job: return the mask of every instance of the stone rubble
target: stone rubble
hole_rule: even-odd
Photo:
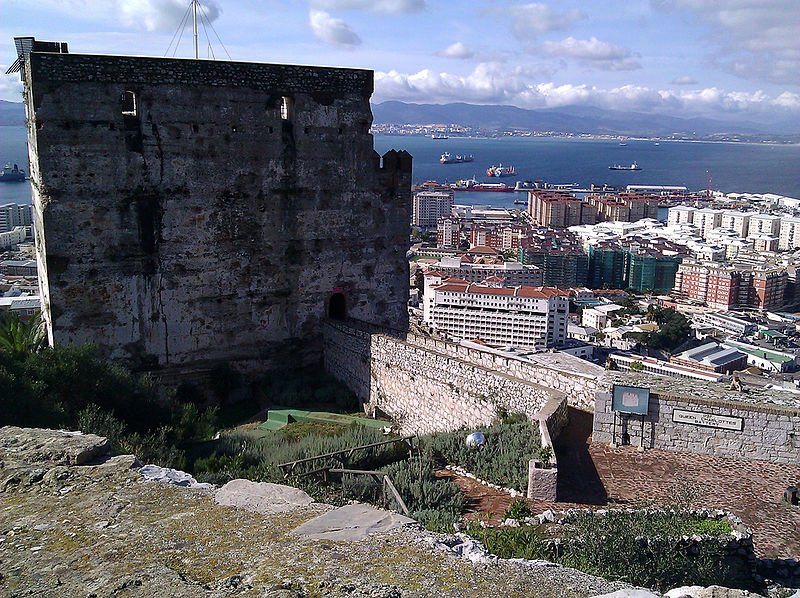
[[[140,468],[139,472],[146,480],[169,484],[177,486],[203,490],[209,490],[214,488],[213,484],[199,482],[189,474],[185,472],[169,468],[162,467],[152,464],[147,464]]]

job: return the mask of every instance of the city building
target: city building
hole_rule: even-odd
[[[785,293],[788,282],[788,273],[786,267],[751,266],[745,265],[724,265],[693,260],[686,260],[679,266],[675,276],[674,295],[679,298],[705,303],[709,308],[726,311],[738,308],[750,308],[764,310],[774,310],[782,307],[785,300]]]
[[[461,242],[461,224],[460,219],[452,216],[444,216],[437,221],[437,246],[445,248],[455,248],[459,246]]]
[[[750,218],[753,213],[731,210],[727,210],[722,212],[720,220],[720,228],[732,231],[740,238],[746,238],[748,234]]]
[[[742,336],[754,333],[757,327],[755,323],[727,312],[705,312],[692,315],[692,327],[697,331],[716,331],[735,336]]]
[[[687,206],[679,205],[681,206],[670,207],[668,210],[668,215],[667,222],[668,226],[672,226],[680,224],[692,224],[694,215],[697,210],[697,208],[691,206]]]
[[[800,249],[800,217],[782,217],[780,223],[778,249],[784,251],[790,251]]]
[[[517,251],[523,239],[526,239],[532,231],[532,227],[524,224],[518,224],[504,223],[502,224],[476,224],[472,226],[470,233],[470,244],[474,246],[477,245],[489,246],[501,251]]]
[[[717,343],[710,342],[671,356],[669,362],[676,364],[717,373],[727,374],[745,369],[747,365],[747,355],[737,349],[723,346]]]
[[[589,308],[584,308],[581,314],[581,325],[601,331],[609,326],[614,317],[613,313],[623,309],[622,305],[610,304],[608,305],[600,305]]]
[[[523,240],[518,253],[518,258],[521,263],[538,266],[542,271],[543,281],[544,286],[566,289],[586,286],[588,273],[588,258],[578,237],[569,231],[561,229],[538,229]]]
[[[490,278],[502,279],[502,286],[543,286],[543,278],[541,269],[536,266],[499,260],[493,260],[489,261],[481,258],[475,258],[470,255],[460,255],[462,256],[444,257],[439,261],[430,265],[430,270],[441,273],[445,278],[453,277],[470,282],[480,283]]]
[[[433,191],[429,190],[417,191],[413,194],[412,211],[412,225],[423,228],[435,228],[439,219],[450,215],[454,204],[454,192],[451,190]]]
[[[0,249],[7,249],[25,241],[28,236],[28,228],[21,226],[17,226],[10,230],[5,232],[0,232]]]
[[[445,279],[433,273],[425,276],[425,290],[423,300],[423,321],[439,331],[457,340],[480,340],[488,345],[528,347],[538,349],[563,346],[567,338],[568,308],[568,293],[553,288],[521,286],[510,288],[487,286],[456,279]]]
[[[633,222],[647,218],[657,219],[659,200],[659,196],[637,193],[624,192],[617,194],[590,194],[586,196],[585,202],[596,210],[596,222],[612,221]]]
[[[534,224],[545,227],[564,228],[584,224],[594,224],[596,220],[596,210],[587,203],[565,191],[549,190],[529,190],[528,212]]]
[[[32,206],[12,203],[0,205],[0,233],[8,232],[18,227],[26,227],[32,225]]]

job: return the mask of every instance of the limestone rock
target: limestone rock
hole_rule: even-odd
[[[610,593],[591,597],[594,598],[660,598],[662,597],[647,590],[639,589],[623,589]]]
[[[309,505],[313,502],[313,498],[303,491],[294,487],[264,482],[254,482],[243,479],[237,479],[229,482],[220,488],[215,494],[215,500],[217,504],[237,507],[267,515],[286,512]]]
[[[739,598],[754,597],[758,595],[745,590],[727,588],[719,586],[711,586],[698,590],[691,598]]]
[[[363,504],[353,504],[335,509],[303,524],[294,530],[295,534],[311,538],[332,540],[353,541],[361,540],[371,535],[388,531],[415,522],[410,518]]]
[[[55,465],[83,465],[95,459],[108,454],[110,450],[110,442],[105,438],[95,435],[59,430],[29,429],[8,426],[3,428],[0,437],[0,448],[5,454],[5,458],[8,462],[29,463],[49,463]]]
[[[139,469],[139,472],[145,479],[178,486],[199,489],[212,489],[214,486],[208,483],[200,483],[192,476],[185,472],[169,468],[162,467],[151,464],[147,464]]]
[[[705,588],[702,586],[684,586],[676,588],[669,590],[666,594],[666,598],[694,598],[697,592]]]

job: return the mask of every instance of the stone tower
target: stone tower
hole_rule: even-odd
[[[321,352],[321,323],[325,317],[352,318],[403,330],[407,325],[408,268],[406,258],[410,212],[411,156],[392,150],[381,159],[372,148],[370,99],[374,74],[365,70],[235,62],[68,54],[65,45],[17,38],[27,114],[37,249],[44,317],[51,342],[66,344],[92,342],[106,355],[140,369],[186,372],[226,362],[245,372],[316,360]]]

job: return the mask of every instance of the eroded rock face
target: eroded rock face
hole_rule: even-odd
[[[293,534],[299,526],[330,510],[331,506],[314,503],[270,515],[217,504],[209,491],[148,482],[140,475],[135,457],[128,455],[110,456],[106,440],[92,435],[72,435],[50,430],[25,430],[7,427],[0,429],[0,563],[0,595],[19,596],[175,597],[270,596],[339,596],[385,598],[416,596],[530,596],[534,598],[583,598],[625,587],[563,567],[530,568],[503,561],[476,564],[418,541],[427,534],[412,524],[354,541],[318,540]]]
[[[302,490],[288,486],[263,482],[258,483],[243,479],[237,479],[227,483],[215,493],[215,500],[217,504],[236,507],[266,515],[286,512],[310,505],[313,501],[312,497]]]

